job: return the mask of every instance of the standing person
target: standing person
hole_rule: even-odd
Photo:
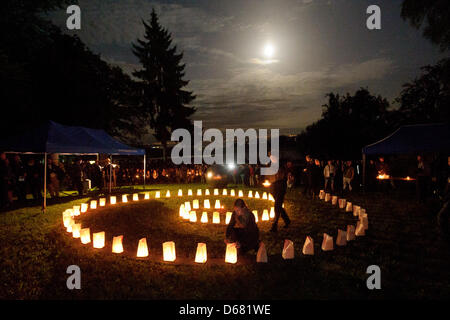
[[[316,158],[313,163],[312,172],[312,184],[311,186],[313,197],[319,194],[320,187],[323,185],[323,172],[320,161]]]
[[[426,162],[423,156],[419,155],[417,157],[417,170],[416,189],[418,201],[424,202],[428,195],[430,187],[431,179],[431,168],[428,162]]]
[[[285,170],[282,168],[280,168],[275,176],[276,181],[271,184],[271,192],[274,198],[275,202],[274,207],[275,213],[275,217],[272,226],[270,230],[272,232],[277,232],[278,221],[281,216],[285,224],[284,228],[287,228],[291,222],[283,206],[284,199],[286,192],[287,186]]]
[[[37,163],[36,165],[35,159],[30,159],[28,162],[26,170],[26,183],[32,195],[34,200],[41,200],[42,198],[41,186],[42,186],[41,176],[42,172],[40,167]]]
[[[239,254],[244,253],[249,250],[258,250],[259,244],[259,230],[255,221],[255,218],[253,214],[247,207],[245,203],[242,199],[237,199],[234,204],[234,209],[229,223],[226,230],[226,236],[225,243],[235,243],[238,250]]]
[[[59,172],[59,167],[54,164],[52,159],[50,157],[47,161],[48,165],[47,166],[47,177],[48,189],[51,197],[58,197],[59,195],[59,180],[58,176],[60,175]]]
[[[255,187],[255,182],[254,178],[255,172],[254,167],[253,165],[249,165],[249,183],[250,187]]]
[[[305,158],[306,160],[306,164],[304,169],[303,170],[304,176],[304,180],[305,186],[304,193],[307,197],[313,193],[313,178],[314,164],[311,157],[308,154]]]
[[[323,172],[325,184],[324,182],[324,189],[326,193],[327,189],[328,184],[330,184],[331,191],[334,193],[334,179],[336,171],[335,167],[332,162],[331,160],[328,160],[327,164],[324,168]]]
[[[354,178],[355,174],[354,169],[352,165],[352,161],[347,161],[346,164],[343,175],[343,191],[345,191],[348,185],[349,192],[350,191],[352,191],[352,182]]]
[[[17,195],[19,203],[20,202],[24,202],[26,199],[26,172],[25,167],[22,162],[19,155],[16,154],[14,157],[14,160],[12,164],[12,168],[14,175],[16,179],[15,183],[16,189],[15,191]]]

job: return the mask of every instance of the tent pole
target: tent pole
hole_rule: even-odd
[[[47,186],[46,188],[47,182],[47,153],[44,153],[44,189],[43,187],[44,191],[43,206],[43,210],[45,213],[46,208],[46,204]]]
[[[143,172],[143,187],[145,190],[146,180],[146,153],[144,153],[144,157],[143,168],[144,169]]]
[[[109,193],[111,194],[112,178],[112,155],[110,155],[110,177],[109,181],[110,179],[109,184]]]

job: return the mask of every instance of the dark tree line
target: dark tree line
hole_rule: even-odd
[[[68,125],[76,125],[104,129],[111,134],[120,137],[127,142],[138,142],[149,126],[155,130],[158,139],[166,139],[167,133],[159,128],[164,127],[171,129],[176,125],[190,123],[187,118],[196,110],[185,108],[174,118],[171,108],[174,99],[180,99],[181,103],[188,103],[192,100],[187,96],[177,96],[177,90],[188,82],[178,82],[175,75],[181,75],[182,69],[179,65],[182,55],[176,55],[162,64],[165,69],[173,68],[164,72],[166,92],[163,99],[156,90],[147,90],[141,81],[137,81],[123,72],[121,68],[110,65],[88,49],[78,37],[65,34],[57,27],[45,18],[47,12],[64,8],[75,1],[59,0],[3,0],[0,15],[0,69],[2,112],[0,119],[0,135],[5,136],[14,134],[30,126],[37,125],[47,120],[52,120]],[[157,110],[154,103],[151,107],[147,101],[165,101]],[[170,46],[170,33],[164,38],[157,41],[166,41]],[[146,74],[148,81],[152,75]]]

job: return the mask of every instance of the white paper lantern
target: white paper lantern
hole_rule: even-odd
[[[218,212],[213,212],[213,224],[220,224],[220,213]]]
[[[139,201],[139,194],[138,193],[134,193],[133,196],[132,200],[135,201]]]
[[[282,258],[286,260],[287,259],[294,259],[294,243],[290,240],[286,239],[284,242],[284,245],[282,253]]]
[[[235,191],[233,188],[230,192],[230,196],[235,197]]]
[[[269,211],[266,209],[263,210],[262,219],[260,220],[265,221],[269,221]]]
[[[176,255],[175,244],[173,241],[163,242],[163,260],[172,262],[176,260]]]
[[[207,212],[203,212],[201,218],[200,222],[203,223],[208,223],[208,217]]]
[[[314,255],[314,243],[313,239],[309,236],[307,236],[303,247],[302,252],[305,255]]]
[[[225,223],[228,225],[230,221],[232,216],[232,212],[228,211],[227,213],[226,211],[226,219]]]
[[[123,246],[122,242],[123,238],[123,235],[118,236],[114,237],[113,236],[112,251],[114,253],[122,253],[123,251]]]
[[[80,232],[81,243],[83,244],[87,244],[91,242],[90,231],[90,229],[88,228],[82,228]]]
[[[106,198],[100,198],[99,201],[99,205],[100,207],[104,207],[106,204]]]
[[[91,200],[90,205],[90,209],[94,209],[93,210],[97,209],[97,200]]]
[[[255,222],[258,223],[259,219],[258,218],[258,214],[257,210],[253,210],[252,212],[255,218]]]
[[[197,216],[196,211],[190,211],[189,218],[190,222],[197,222]]]
[[[198,243],[196,252],[195,261],[197,263],[206,263],[207,259],[207,251],[206,244],[204,243]]]
[[[93,233],[93,247],[96,248],[103,248],[105,245],[105,233],[104,231],[102,232]]]
[[[148,248],[146,238],[143,238],[139,240],[137,253],[137,257],[146,257],[149,255],[148,250]]]
[[[198,199],[194,199],[193,202],[193,209],[199,209],[199,200]]]
[[[236,244],[234,243],[228,243],[226,247],[225,262],[228,263],[235,264],[237,261],[237,251]]]
[[[214,189],[214,195],[217,196],[219,195],[219,190],[218,189]]]
[[[322,248],[323,251],[331,251],[335,248],[334,247],[333,237],[329,236],[328,234],[324,233],[323,237]]]
[[[258,250],[256,259],[257,263],[266,263],[268,262],[267,253],[265,246],[263,242],[260,242],[259,248]]]
[[[127,195],[125,194],[123,195],[122,196],[122,203],[127,203],[128,202]]]
[[[221,207],[220,202],[221,201],[217,199],[215,202],[215,209],[220,209]]]

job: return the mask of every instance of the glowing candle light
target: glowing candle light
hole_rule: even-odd
[[[225,262],[235,264],[237,261],[237,251],[236,244],[234,243],[228,243],[226,247]]]
[[[146,238],[143,238],[139,240],[137,253],[137,257],[146,257],[149,255],[148,250],[148,248]]]
[[[180,198],[183,194],[182,189],[179,189],[178,191],[178,195]]]
[[[226,212],[226,222],[224,223],[229,224],[230,220],[231,220],[232,212]]]
[[[168,189],[166,193],[166,198],[170,198],[171,194],[170,196],[170,192]]]
[[[199,209],[199,201],[200,200],[197,199],[193,200],[193,209]]]
[[[352,207],[352,203],[351,202],[347,202],[345,211],[347,212],[351,212],[353,211]]]
[[[219,190],[218,189],[214,189],[214,195],[216,195],[214,196],[219,195]]]
[[[87,244],[91,242],[90,231],[90,229],[88,228],[82,228],[80,232],[81,243],[83,244]]]
[[[223,189],[222,195],[225,196],[229,195],[228,194],[228,193],[227,189]]]
[[[255,218],[255,221],[257,224],[258,220],[258,214],[257,210],[253,210],[252,212]]]
[[[204,202],[203,208],[204,207],[206,209],[210,209],[211,207],[210,208],[210,203],[209,199],[205,199]]]
[[[189,218],[190,222],[197,222],[197,216],[196,211],[190,211]]]
[[[268,200],[267,192],[263,192],[262,199],[264,200]]]
[[[250,190],[248,193],[248,198],[252,198],[253,196],[253,191]]]
[[[275,214],[274,207],[272,207],[270,208],[270,212],[269,216],[271,219],[275,217]]]
[[[146,192],[144,196],[144,200],[149,200],[150,198],[150,193],[148,192]]]
[[[113,205],[117,203],[117,201],[116,196],[111,196],[110,199],[110,204]]]
[[[205,191],[205,195],[208,196],[210,195],[210,193],[209,189],[206,189]]]
[[[213,212],[213,224],[220,224],[220,216],[219,212]]]
[[[325,196],[325,191],[324,190],[320,190],[319,194],[319,198],[320,200],[324,200]]]
[[[188,196],[193,196],[193,193],[191,189],[188,189]]]
[[[128,202],[127,195],[125,194],[123,195],[122,196],[122,203],[127,203]]]
[[[201,223],[207,223],[208,221],[208,217],[207,212],[203,212],[201,218]]]
[[[230,192],[230,196],[235,197],[235,191],[233,188]]]
[[[155,198],[160,198],[161,196],[160,191],[156,191],[155,196]]]
[[[91,200],[90,205],[90,209],[96,209],[97,207],[97,200]]]
[[[244,195],[243,196],[243,192],[244,191],[240,190],[238,192],[238,197],[242,198]]]
[[[80,238],[81,224],[78,224],[76,223],[72,225],[72,232],[73,238]]]
[[[104,232],[93,233],[93,247],[96,248],[103,248],[105,245],[105,232],[103,231]]]
[[[269,213],[267,209],[264,209],[263,212],[262,217],[262,221],[269,221]]]
[[[275,201],[272,194],[269,194],[268,196],[268,200],[274,202]]]
[[[340,199],[338,200],[339,204],[339,208],[341,209],[344,209],[346,205],[346,199]]]
[[[99,201],[99,205],[100,207],[104,207],[106,204],[106,198],[100,198]]]
[[[172,262],[176,260],[176,255],[175,244],[173,241],[163,242],[163,260],[166,261],[172,261]]]
[[[258,191],[255,192],[255,197],[256,199],[260,199],[260,196]]]
[[[207,259],[207,251],[206,244],[204,243],[198,243],[196,253],[195,262],[198,263],[206,263]]]
[[[123,235],[118,236],[114,237],[113,236],[112,252],[115,253],[122,253],[123,251],[123,245],[122,243],[123,239]]]
[[[67,225],[66,230],[68,233],[72,233],[72,229],[74,224],[75,224],[75,221],[72,219],[74,218],[70,219]]]
[[[336,205],[338,202],[338,197],[336,196],[332,196],[332,202],[331,200],[332,205]]]
[[[183,204],[181,204],[179,210],[179,215],[180,217],[184,217],[185,207],[185,205]]]
[[[197,196],[202,196],[202,190],[201,189],[197,189]]]
[[[184,203],[184,206],[185,210],[189,212],[190,210],[191,212],[192,207],[191,209],[191,205],[190,201],[188,201]]]
[[[215,209],[220,209],[221,208],[220,201],[218,198],[215,202]]]
[[[69,212],[66,216],[63,217],[63,223],[65,228],[67,229],[68,227],[71,223],[73,219]]]
[[[262,185],[265,187],[268,187],[272,184],[267,180],[266,179]]]
[[[80,214],[80,206],[74,206],[73,209],[73,216],[79,216]]]
[[[80,212],[83,213],[87,212],[88,208],[88,204],[86,203],[82,203],[80,208]]]
[[[139,196],[136,192],[135,194],[134,192],[132,200],[135,201],[139,201]]]

